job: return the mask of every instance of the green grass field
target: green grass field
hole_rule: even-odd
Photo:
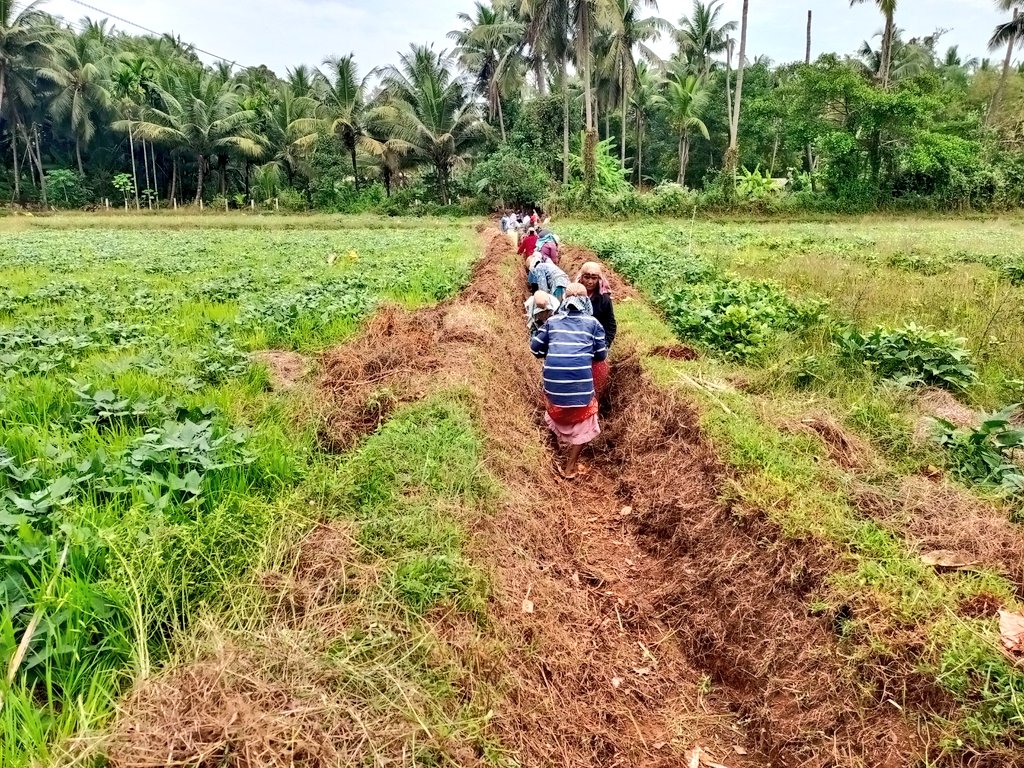
[[[224,649],[279,645],[262,574],[285,571],[295,543],[324,521],[337,521],[365,573],[344,601],[372,631],[346,629],[320,648],[312,625],[289,626],[288,649],[317,672],[306,684],[318,695],[350,695],[372,731],[404,720],[474,749],[488,765],[515,765],[484,727],[492,713],[460,693],[425,618],[440,603],[482,625],[487,623],[486,576],[467,556],[468,519],[502,492],[483,467],[486,445],[468,398],[455,388],[398,410],[384,426],[346,455],[329,455],[317,444],[322,413],[313,386],[275,391],[269,370],[252,354],[269,349],[296,351],[308,359],[352,336],[382,301],[418,308],[450,297],[466,284],[481,248],[472,222],[374,218],[239,216],[11,217],[0,221],[0,666],[13,680],[0,679],[0,766],[59,764],[103,731],[121,695],[158,670]],[[1009,416],[988,426],[920,436],[921,393],[938,391],[979,412],[995,412],[1024,398],[1024,269],[1016,220],[869,219],[834,223],[673,222],[618,224],[567,222],[556,227],[565,242],[592,247],[647,299],[619,304],[620,322],[661,386],[679,390],[698,405],[704,429],[730,472],[728,503],[763,511],[786,537],[819,543],[837,554],[834,572],[806,609],[823,617],[844,616],[838,639],[853,669],[870,686],[904,664],[957,705],[938,726],[946,753],[1003,748],[1024,741],[1024,674],[999,652],[994,613],[965,612],[964,605],[1018,607],[1019,573],[988,561],[969,571],[940,573],[920,562],[921,534],[909,522],[870,515],[864,498],[896,498],[904,484],[942,475],[936,489],[985,516],[1014,553],[1024,511],[1024,476],[1016,463],[1024,436]],[[800,427],[809,418],[836,425],[864,454],[847,466],[817,436]],[[698,360],[672,361],[649,354],[656,345],[676,342],[694,346]],[[444,764],[436,744],[416,746],[419,764]]]
[[[225,588],[251,572],[266,546],[296,514],[292,509],[321,457],[315,446],[316,424],[310,399],[271,394],[267,370],[250,356],[255,350],[282,349],[310,353],[345,340],[381,300],[415,307],[448,297],[464,285],[476,254],[472,230],[452,223],[408,221],[384,232],[381,221],[327,222],[313,220],[296,229],[280,218],[268,229],[214,219],[179,230],[162,218],[110,228],[75,218],[5,220],[0,251],[0,658],[4,670],[17,663],[13,686],[0,682],[0,766],[18,766],[46,757],[50,746],[98,726],[135,675],[145,675],[167,655],[170,638],[189,627],[198,611],[225,601]],[[31,642],[22,656],[17,649],[30,627]]]

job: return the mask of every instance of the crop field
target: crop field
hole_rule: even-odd
[[[691,764],[697,746],[729,768],[1011,765],[1024,740],[1024,670],[1000,645],[997,611],[1019,611],[1024,590],[1024,430],[1013,406],[1024,398],[1024,271],[1017,220],[864,219],[832,223],[556,222],[570,269],[594,254],[613,269],[620,334],[612,359],[615,381],[584,484],[557,481],[539,415],[538,371],[522,330],[521,264],[504,237],[468,221],[235,215],[210,217],[60,217],[0,222],[0,766],[68,765],[468,766]]]
[[[31,226],[11,220],[0,238],[0,656],[14,683],[0,689],[0,765],[17,766],[47,754],[48,745],[89,730],[110,712],[113,698],[132,674],[145,674],[167,654],[166,640],[189,624],[199,607],[222,599],[223,588],[251,568],[295,491],[304,483],[316,451],[316,428],[295,416],[313,405],[271,395],[271,370],[254,353],[269,349],[309,353],[346,339],[382,299],[412,307],[442,300],[465,284],[474,256],[472,233],[459,225],[417,224],[387,231],[359,225],[323,230],[108,228]]]

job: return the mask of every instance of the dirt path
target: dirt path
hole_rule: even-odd
[[[507,694],[496,705],[495,728],[524,765],[676,766],[694,744],[707,749],[706,758],[733,766],[764,765],[729,705],[710,689],[710,679],[687,662],[673,627],[658,616],[662,609],[653,602],[669,583],[656,555],[640,544],[628,506],[618,494],[620,480],[599,460],[584,484],[568,484],[553,473],[548,432],[542,423],[539,363],[530,355],[522,310],[519,264],[505,237],[484,232],[486,252],[464,294],[439,308],[410,313],[390,309],[377,317],[360,339],[327,355],[321,385],[332,403],[323,442],[331,448],[345,448],[385,419],[394,407],[440,387],[463,387],[473,392],[488,443],[488,465],[506,489],[498,510],[476,523],[471,556],[492,572],[494,637],[476,637],[471,631],[438,620],[436,633],[463,651],[469,680],[480,673],[496,677]],[[386,404],[372,395],[384,386],[390,394]],[[504,650],[494,659],[493,640]]]
[[[486,547],[492,553],[518,552],[518,557],[498,559],[503,623],[518,641],[513,647],[542,649],[541,659],[508,660],[524,679],[519,689],[534,718],[516,724],[521,753],[536,753],[538,742],[551,744],[539,764],[561,757],[565,764],[678,765],[692,745],[704,746],[715,760],[728,765],[841,766],[896,766],[910,763],[922,747],[895,707],[877,705],[886,692],[865,692],[840,654],[826,620],[809,616],[806,602],[829,570],[831,554],[786,539],[757,510],[732,510],[719,502],[727,478],[701,433],[692,407],[655,388],[628,352],[616,355],[610,416],[604,420],[605,433],[589,452],[594,471],[583,484],[569,485],[551,473],[549,455],[527,468],[522,505],[511,505],[498,517],[507,535]],[[539,381],[539,368],[529,355],[521,326],[518,264],[503,238],[491,236],[481,274],[495,269],[504,280],[486,279],[467,298],[488,304],[499,314],[499,330],[487,351],[499,381]],[[490,392],[484,420],[499,452],[514,422],[513,439],[522,442],[529,421],[540,432],[540,394],[535,383],[527,399]],[[567,249],[566,265],[574,269],[591,255],[579,249]],[[536,612],[522,616],[520,605],[528,589]],[[612,283],[629,290],[614,273]]]

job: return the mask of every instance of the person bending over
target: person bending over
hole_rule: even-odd
[[[607,350],[603,328],[595,319],[584,312],[584,304],[581,297],[570,297],[564,301],[564,313],[551,317],[531,338],[531,350],[536,357],[544,359],[543,378],[546,406],[545,421],[561,445],[568,447],[564,468],[556,464],[556,470],[567,479],[575,479],[580,471],[579,458],[583,448],[600,434],[598,418],[598,405],[593,376],[593,363],[606,360]]]

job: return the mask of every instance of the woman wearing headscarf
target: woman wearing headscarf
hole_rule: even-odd
[[[593,375],[593,364],[605,360],[607,353],[604,331],[600,324],[584,311],[583,297],[573,296],[565,299],[562,306],[563,312],[550,318],[532,337],[531,349],[535,356],[544,359],[543,381],[546,401],[546,422],[561,444],[569,446],[565,466],[558,471],[568,479],[576,478],[579,472],[578,461],[583,448],[600,434],[598,419],[598,402]]]
[[[583,284],[586,288],[592,305],[594,318],[599,321],[604,329],[608,348],[612,347],[617,331],[617,326],[612,298],[610,285],[600,264],[595,262],[586,262],[581,268],[574,282]]]
[[[575,280],[584,287],[594,317],[602,326],[605,332],[607,347],[610,349],[617,333],[617,326],[611,294],[610,286],[603,272],[601,265],[595,262],[587,262],[581,268]],[[610,365],[607,359],[593,364],[593,376],[598,399],[604,395],[610,382]]]

